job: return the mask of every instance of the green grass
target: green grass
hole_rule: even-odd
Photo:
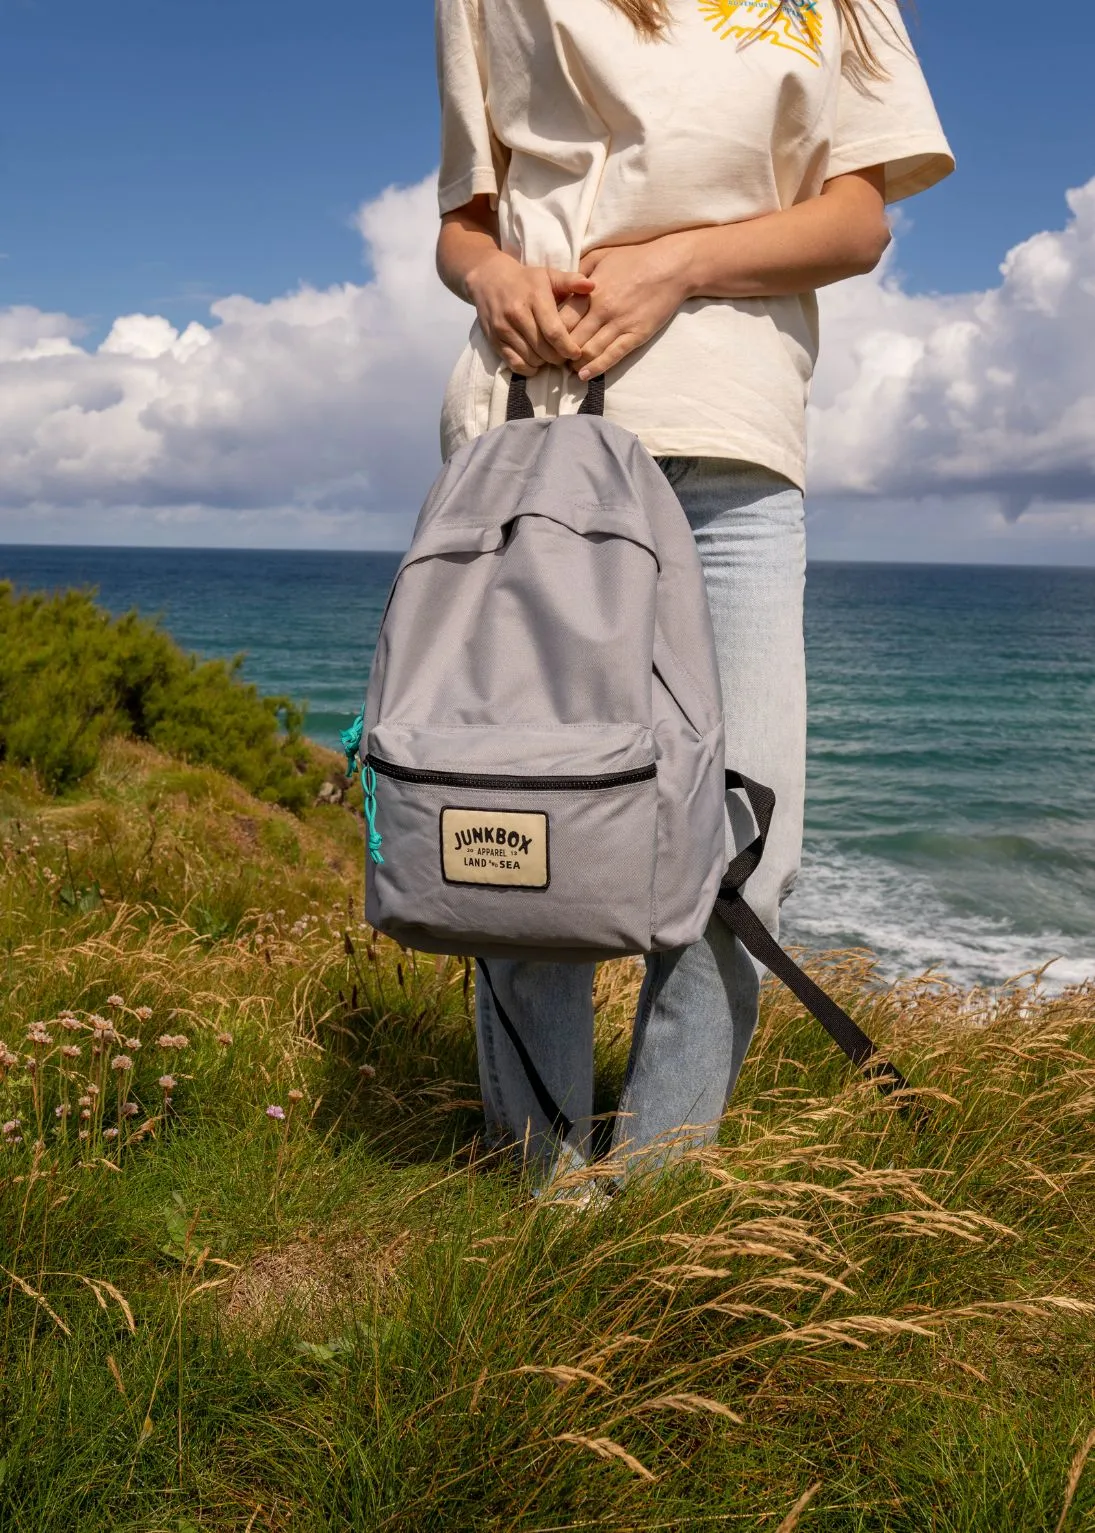
[[[1095,1468],[1078,1457],[1095,1423],[1095,994],[968,996],[929,980],[890,989],[875,982],[864,955],[840,955],[814,965],[924,1090],[920,1123],[857,1079],[785,992],[767,992],[760,1033],[719,1144],[589,1216],[537,1205],[518,1171],[481,1148],[470,1000],[463,963],[402,954],[360,924],[360,822],[341,808],[280,810],[209,767],[176,761],[133,739],[105,739],[80,789],[52,799],[27,769],[0,765],[0,1039],[19,1060],[0,1069],[0,1121],[21,1120],[0,1145],[0,1529],[8,1530],[485,1529],[815,1529],[822,1533],[1055,1533],[1070,1496],[1063,1533],[1095,1526]],[[602,970],[597,1012],[600,1107],[609,1108],[624,1068],[635,968]],[[95,1055],[95,1014],[117,1031]]]

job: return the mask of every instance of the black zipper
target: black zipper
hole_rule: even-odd
[[[408,783],[472,789],[524,792],[595,791],[623,787],[652,780],[657,776],[656,763],[610,775],[537,777],[490,774],[473,774],[409,768],[389,762],[370,754],[366,763],[379,775]]]

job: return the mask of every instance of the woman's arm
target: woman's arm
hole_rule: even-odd
[[[541,267],[526,267],[499,248],[497,219],[487,196],[477,196],[468,204],[443,216],[437,249],[437,268],[443,282],[459,297],[475,306],[485,335],[509,367],[523,374],[535,373],[542,364],[578,363],[581,351],[559,313],[559,302],[570,297],[591,295],[596,283],[586,274]]]
[[[694,298],[753,298],[796,294],[873,270],[891,241],[885,213],[883,167],[874,167],[829,180],[820,195],[787,210],[743,222],[681,231],[638,245],[605,247],[589,252],[580,263],[583,274],[596,277],[596,290],[588,303],[564,304],[562,316],[581,351],[579,374],[583,379],[603,373],[657,333],[687,300]]]

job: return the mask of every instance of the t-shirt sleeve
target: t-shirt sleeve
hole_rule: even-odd
[[[506,156],[491,128],[486,100],[487,86],[485,59],[478,14],[478,0],[436,0],[437,69],[441,107],[441,159],[438,194],[441,214],[466,205],[475,195],[486,194],[496,199],[505,170]]]
[[[860,5],[859,12],[876,57],[886,75],[881,80],[868,76],[860,66],[846,37],[835,132],[827,174],[830,178],[876,165],[886,166],[886,202],[893,203],[930,188],[951,173],[955,163],[896,0]]]

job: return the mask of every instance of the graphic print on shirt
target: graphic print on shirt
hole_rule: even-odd
[[[698,0],[699,8],[718,36],[742,42],[752,41],[759,45],[766,43],[793,52],[819,68],[821,63],[823,18],[816,0],[759,0]]]

